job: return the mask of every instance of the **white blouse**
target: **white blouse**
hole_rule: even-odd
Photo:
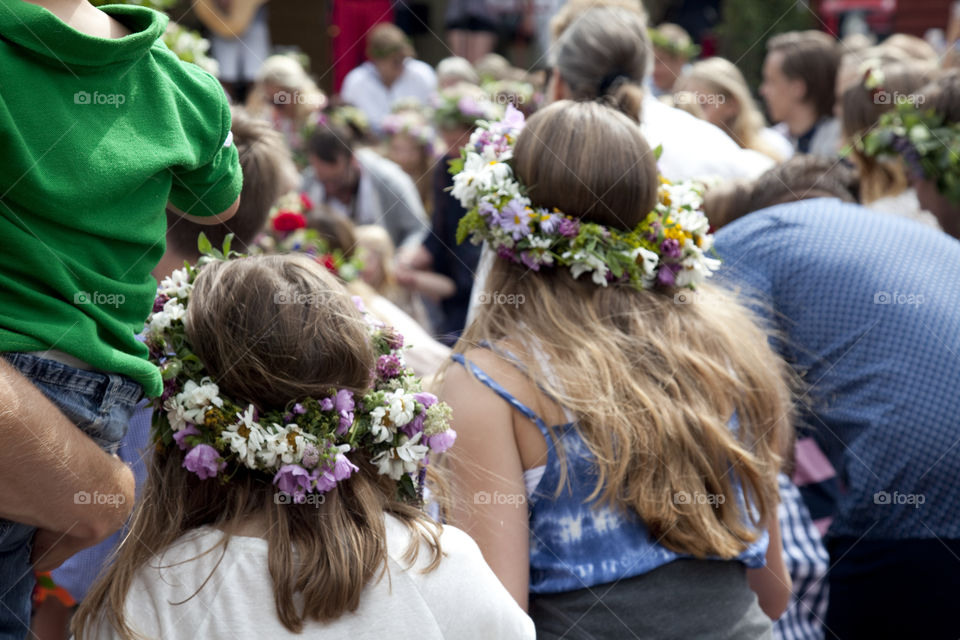
[[[220,547],[204,555],[222,539],[223,532],[205,526],[182,537],[164,553],[155,557],[138,573],[127,597],[124,616],[134,629],[148,638],[166,639],[199,638],[206,640],[274,640],[282,638],[365,640],[380,640],[384,638],[414,638],[429,640],[535,639],[534,625],[489,568],[475,542],[465,533],[451,526],[444,526],[440,542],[444,557],[436,570],[422,574],[432,555],[423,547],[412,568],[402,559],[410,539],[408,527],[391,516],[386,515],[388,574],[367,586],[357,610],[329,623],[306,621],[302,634],[292,634],[277,618],[271,578],[268,569],[267,541],[261,538],[232,536],[222,557]],[[118,638],[111,628],[104,628],[91,636],[99,639]]]

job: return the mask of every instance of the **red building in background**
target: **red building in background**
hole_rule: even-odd
[[[835,35],[839,34],[843,16],[851,12],[862,11],[872,31],[880,35],[887,35],[893,33],[906,33],[922,37],[929,28],[939,28],[946,31],[950,15],[952,0],[814,0],[813,7],[826,25],[827,30]]]

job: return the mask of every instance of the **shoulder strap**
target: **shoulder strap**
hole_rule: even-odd
[[[474,363],[465,359],[464,355],[459,353],[454,353],[451,357],[454,361],[462,365],[482,383],[491,389],[527,418],[533,421],[544,434],[547,435],[547,428],[543,420],[531,409],[521,402]]]

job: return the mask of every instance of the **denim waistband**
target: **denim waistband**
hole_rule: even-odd
[[[132,403],[136,403],[142,395],[142,388],[140,384],[125,376],[90,370],[79,369],[60,362],[28,353],[8,352],[1,355],[26,377],[36,381],[69,389],[85,395],[104,394],[109,392],[115,399]]]

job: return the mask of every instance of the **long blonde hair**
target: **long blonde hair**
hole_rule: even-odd
[[[567,269],[533,271],[499,259],[490,272],[486,287],[527,303],[515,306],[483,306],[455,348],[460,354],[481,343],[509,344],[547,396],[576,416],[577,429],[595,459],[598,479],[590,497],[637,511],[653,537],[670,549],[700,557],[733,558],[759,535],[758,529],[775,513],[777,501],[776,475],[787,441],[792,414],[785,364],[774,354],[747,309],[716,287],[703,285],[694,304],[678,304],[673,290],[636,290],[613,282],[603,288],[586,279],[575,280]],[[600,104],[562,101],[541,110],[530,119],[515,146],[515,173],[527,186],[534,206],[560,207],[565,213],[622,230],[638,225],[653,205],[657,187],[654,159],[636,124]],[[684,491],[689,495],[724,495],[717,505],[677,499]],[[567,479],[561,440],[554,436],[562,467],[561,487]],[[739,487],[756,512],[747,511],[738,497]],[[728,426],[734,410],[740,423],[735,432]]]
[[[265,475],[240,468],[225,483],[215,479],[201,480],[183,469],[183,453],[175,446],[157,444],[149,460],[147,480],[134,512],[131,528],[117,552],[114,561],[89,592],[73,620],[73,630],[79,640],[97,635],[108,624],[125,640],[139,637],[123,614],[127,595],[138,573],[183,535],[204,525],[221,529],[226,534],[219,545],[224,553],[232,534],[252,519],[263,518],[277,618],[292,633],[300,632],[307,620],[329,621],[356,609],[367,583],[388,567],[384,513],[392,514],[406,524],[412,536],[405,558],[412,563],[424,542],[432,554],[431,570],[441,561],[440,530],[419,508],[396,499],[396,484],[357,452],[350,455],[360,470],[325,495],[322,504],[278,504],[272,482]],[[375,359],[364,322],[339,282],[311,259],[298,255],[256,257],[208,265],[198,276],[188,311],[188,338],[222,390],[234,397],[268,409],[336,385],[360,392],[366,388]],[[283,304],[292,299],[309,301],[303,304]]]
[[[746,81],[739,69],[731,61],[718,57],[714,57],[694,63],[677,81],[674,87],[675,94],[685,92],[696,93],[700,90],[733,102],[737,107],[736,114],[731,121],[720,123],[721,128],[742,148],[755,150],[768,156],[777,161],[783,161],[782,157],[760,137],[766,125],[765,120],[748,88]]]

